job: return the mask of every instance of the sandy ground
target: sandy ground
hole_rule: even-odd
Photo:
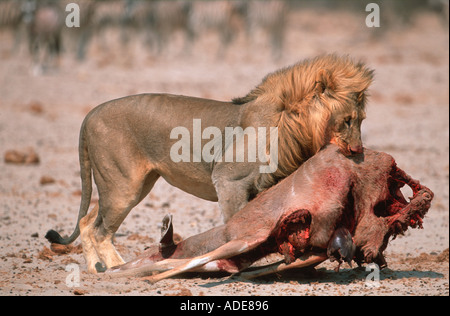
[[[182,39],[175,36],[163,57],[150,54],[135,40],[125,49],[116,45],[92,42],[85,62],[77,63],[68,51],[61,59],[59,68],[37,77],[31,74],[29,57],[23,49],[11,54],[12,41],[8,33],[0,33],[0,238],[0,295],[282,295],[449,295],[449,112],[448,33],[435,15],[426,14],[419,15],[412,24],[377,33],[364,25],[364,13],[355,16],[347,12],[305,11],[291,14],[283,57],[279,62],[272,60],[263,34],[250,45],[241,33],[222,58],[217,58],[218,40],[214,33],[207,34],[195,44],[190,55],[182,54]],[[126,95],[144,92],[166,92],[226,100],[244,94],[260,81],[265,74],[278,68],[324,52],[346,53],[363,60],[376,70],[376,80],[372,88],[367,118],[363,124],[363,139],[367,147],[387,152],[395,157],[400,167],[434,191],[435,197],[422,230],[411,230],[391,243],[386,251],[389,267],[381,272],[378,286],[366,281],[371,271],[346,267],[336,274],[331,263],[320,264],[316,275],[289,274],[246,281],[221,275],[190,275],[186,278],[174,278],[152,285],[143,280],[133,278],[110,280],[100,275],[89,275],[78,246],[70,254],[58,255],[48,250],[49,245],[44,236],[47,229],[55,229],[63,234],[70,234],[74,228],[80,200],[80,184],[77,146],[80,125],[88,110],[105,101]],[[173,213],[176,232],[185,238],[220,224],[220,216],[217,204],[201,200],[172,187],[160,179],[147,198],[133,210],[118,231],[115,242],[125,260],[130,260],[159,238],[159,223],[166,213]],[[39,164],[6,164],[3,158],[8,150],[21,150],[31,147],[39,157]],[[72,284],[75,269],[80,271],[79,284]]]

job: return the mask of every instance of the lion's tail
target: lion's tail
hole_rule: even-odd
[[[88,152],[85,135],[85,126],[87,119],[85,119],[82,125],[80,134],[79,145],[79,150],[80,170],[82,189],[82,194],[78,217],[76,226],[74,232],[68,238],[63,238],[59,233],[54,230],[49,230],[45,236],[46,239],[51,243],[55,243],[59,244],[66,245],[71,243],[79,237],[80,233],[79,223],[82,218],[87,214],[91,200],[92,190],[91,165]]]

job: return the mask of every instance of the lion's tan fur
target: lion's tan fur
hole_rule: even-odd
[[[263,189],[271,186],[294,171],[306,160],[313,155],[333,137],[330,133],[330,119],[334,116],[355,111],[359,112],[361,117],[365,117],[366,92],[373,79],[373,70],[368,69],[362,62],[354,62],[350,57],[340,57],[336,55],[326,55],[304,61],[272,73],[266,76],[260,84],[248,93],[245,97],[233,99],[234,104],[244,104],[252,101],[263,105],[270,104],[276,104],[278,108],[274,121],[278,128],[279,141],[278,146],[278,170],[271,174],[262,174],[257,185]],[[334,135],[339,143],[339,135]]]

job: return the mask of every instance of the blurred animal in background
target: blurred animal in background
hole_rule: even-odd
[[[193,1],[192,4],[189,16],[189,23],[188,28],[191,41],[197,41],[202,36],[212,31],[218,34],[220,44],[218,48],[218,57],[222,59],[227,49],[239,32],[240,20],[243,18],[241,8],[242,10],[242,3],[238,1],[216,0],[214,1]]]
[[[159,55],[165,51],[175,35],[179,33],[183,35],[185,43],[184,44],[185,49],[189,48],[191,39],[192,37],[190,32],[188,19],[190,10],[190,3],[186,1],[152,1],[148,4],[150,7],[149,13],[145,20],[145,43],[152,48],[153,52]]]
[[[97,1],[93,0],[78,0],[77,2],[79,9],[79,17],[80,23],[79,27],[64,27],[62,35],[64,40],[64,51],[68,53],[73,53],[73,57],[80,61],[84,60],[86,56],[89,43],[94,34],[94,20],[93,18],[96,8]],[[60,2],[62,7],[65,8],[67,4],[71,3],[73,0],[65,0]]]
[[[287,2],[280,0],[261,1],[253,0],[248,2],[246,25],[247,37],[248,35],[250,41],[254,41],[260,34],[265,34],[269,43],[265,45],[268,46],[274,59],[280,59],[282,55],[284,40],[284,36],[288,15]]]
[[[428,4],[431,8],[433,10],[441,17],[441,20],[446,27],[450,26],[449,25],[449,0],[428,0]]]
[[[21,51],[22,47],[30,47],[29,52],[39,72],[48,67],[49,60],[64,53],[81,61],[98,54],[108,62],[121,55],[132,59],[133,49],[140,45],[154,58],[163,58],[170,51],[201,54],[214,54],[219,59],[225,56],[232,46],[240,51],[249,51],[256,50],[269,53],[275,61],[280,59],[288,48],[285,33],[288,28],[309,27],[291,17],[302,10],[311,10],[322,8],[345,10],[361,15],[366,14],[365,7],[367,1],[327,0],[317,1],[295,0],[290,1],[284,0],[177,0],[171,1],[154,0],[0,0],[0,34],[10,33],[14,39],[10,48],[2,45],[2,52],[5,56]],[[448,27],[449,5],[447,0],[409,0],[401,1],[379,0],[382,27],[370,32],[376,41],[394,29],[406,27],[415,21],[416,14],[433,13]],[[79,5],[80,13],[80,27],[64,27],[66,5],[73,2]],[[211,35],[216,37],[218,41],[208,41]],[[44,53],[50,57],[43,57]]]
[[[0,31],[13,34],[14,39],[12,49],[7,53],[17,53],[20,49],[21,43],[26,41],[27,35],[26,25],[29,25],[33,17],[36,10],[36,2],[28,0],[0,0]]]
[[[51,67],[57,67],[59,56],[61,52],[61,34],[63,23],[63,16],[60,7],[53,1],[41,1],[39,2],[35,2],[36,8],[34,13],[28,25],[27,24],[28,34],[29,48],[33,63],[33,73],[36,75],[45,72]]]

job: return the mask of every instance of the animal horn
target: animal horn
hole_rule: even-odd
[[[170,247],[174,245],[173,236],[173,235],[172,214],[167,214],[163,219],[162,221],[161,234],[160,244],[161,248],[165,248]]]

